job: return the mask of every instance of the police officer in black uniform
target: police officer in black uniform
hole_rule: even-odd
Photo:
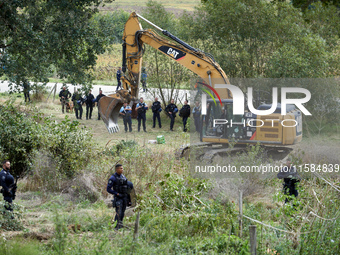
[[[153,127],[151,128],[155,128],[156,122],[156,118],[157,118],[159,126],[159,128],[161,128],[161,124],[160,113],[162,111],[161,104],[158,100],[157,96],[154,101],[151,108],[153,113]]]
[[[133,184],[127,180],[127,179],[123,174],[123,167],[121,164],[117,164],[116,166],[115,164],[115,172],[109,179],[107,187],[107,192],[114,195],[113,206],[115,208],[116,212],[115,221],[117,221],[116,229],[119,229],[123,227],[123,220],[126,207],[131,205],[131,200],[130,193],[133,188]]]
[[[144,132],[148,132],[146,130],[146,124],[145,126],[146,118],[146,111],[148,110],[148,106],[143,102],[143,98],[141,96],[140,101],[136,106],[136,108],[138,115],[137,114],[138,124],[138,132],[140,132],[141,121],[142,123],[143,121],[143,128]]]
[[[200,133],[201,128],[201,124],[200,121],[201,123],[200,117],[201,119],[201,109],[198,101],[196,101],[195,106],[192,113],[193,113],[194,121],[196,132]]]
[[[10,162],[9,160],[5,160],[4,162],[3,160],[3,168],[1,172],[0,173],[0,183],[2,187],[1,192],[3,194],[4,200],[8,203],[4,205],[5,209],[9,211],[13,211],[12,204],[13,200],[15,199],[15,195],[17,187],[13,176],[9,173],[10,167]]]
[[[102,97],[105,96],[102,92],[102,91],[100,88],[99,93],[96,98],[95,101],[96,103],[97,101],[98,113],[98,120],[100,120],[99,106],[99,102]]]
[[[25,102],[30,102],[30,84],[26,78],[23,83],[23,93],[24,91]]]
[[[170,104],[166,106],[165,110],[168,114],[168,116],[169,116],[171,120],[170,125],[170,131],[173,131],[174,121],[175,121],[176,113],[178,110],[177,106],[174,103],[174,99],[171,99],[171,103]]]
[[[120,111],[120,115],[122,115],[125,129],[125,133],[126,132],[128,131],[128,127],[129,125],[129,132],[132,132],[132,122],[131,118],[132,108],[125,102],[121,108]]]
[[[117,92],[120,87],[121,89],[121,78],[122,72],[121,67],[119,67],[116,73],[117,82],[117,86],[116,90]]]
[[[85,100],[86,106],[86,120],[91,119],[93,108],[94,101],[94,97],[91,90],[90,89],[88,95],[87,95]]]
[[[187,121],[190,116],[190,110],[191,112],[190,105],[188,105],[188,101],[186,100],[185,99],[184,104],[180,111],[180,117],[184,118],[183,119],[183,124],[184,128],[183,131],[186,132],[187,130],[187,126],[186,128]]]
[[[289,202],[292,198],[288,198],[293,196],[297,197],[298,195],[298,191],[296,186],[299,181],[300,183],[300,176],[299,176],[295,166],[293,166],[291,161],[287,161],[285,166],[284,166],[277,175],[278,179],[283,179],[283,190],[285,195],[290,196],[285,199],[285,203]]]

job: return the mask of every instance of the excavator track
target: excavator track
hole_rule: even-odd
[[[182,145],[175,153],[176,159],[184,158],[186,159],[190,159],[190,156],[194,156],[196,159],[201,160],[205,162],[212,162],[215,156],[219,155],[222,156],[227,154],[231,156],[240,153],[247,151],[247,146],[243,145],[237,145],[233,147],[229,147],[224,144],[219,144],[204,142],[199,143]],[[288,147],[278,146],[263,146],[264,151],[268,157],[275,161],[280,161],[287,157],[287,155],[293,151],[294,147],[292,146]],[[196,155],[194,155],[189,151],[193,149],[197,151]]]

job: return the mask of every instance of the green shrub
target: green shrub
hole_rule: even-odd
[[[12,204],[13,211],[9,211],[4,208],[6,201],[1,201],[0,204],[0,229],[5,230],[19,231],[24,229],[22,222],[19,220],[21,220],[23,216],[24,208],[21,206],[15,203]]]
[[[92,134],[85,129],[87,128],[79,128],[79,122],[70,120],[67,114],[64,120],[59,123],[55,121],[50,117],[43,119],[43,123],[37,126],[37,137],[39,141],[39,150],[46,150],[50,153],[56,164],[56,169],[68,177],[72,177],[76,174],[77,170],[81,169],[87,165],[91,157],[94,145],[91,142]]]
[[[15,174],[21,174],[32,171],[32,167],[38,151],[42,152],[49,157],[55,166],[56,171],[70,178],[74,176],[78,170],[86,166],[91,158],[94,146],[91,142],[92,136],[85,128],[79,128],[79,121],[71,121],[66,114],[64,120],[58,123],[51,117],[44,118],[39,112],[35,113],[37,109],[29,109],[22,106],[15,106],[13,100],[8,100],[0,110],[0,157],[10,159],[12,166],[12,172]]]
[[[161,200],[166,209],[173,209],[178,210],[184,212],[194,207],[204,204],[199,198],[202,192],[206,191],[207,186],[203,179],[184,178],[174,173],[173,174],[167,173],[164,179],[159,182],[159,184],[161,187],[161,192],[158,194]]]
[[[61,216],[58,212],[59,211],[55,211],[55,216],[54,220],[55,226],[55,230],[54,237],[52,241],[52,248],[56,253],[57,254],[61,254],[59,255],[65,254],[65,250],[68,242],[67,238],[69,233],[68,229],[66,225],[65,217]]]
[[[12,172],[16,175],[21,174],[29,170],[30,168],[29,154],[33,151],[36,145],[36,141],[34,135],[35,131],[35,124],[32,125],[31,121],[27,113],[18,109],[14,104],[14,99],[11,99],[4,104],[0,109],[0,151],[1,161],[4,159],[10,159],[12,167]]]

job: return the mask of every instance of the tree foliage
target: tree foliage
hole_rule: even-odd
[[[300,78],[316,78],[333,76],[340,73],[337,65],[339,56],[338,52],[339,16],[334,6],[318,6],[302,14],[299,9],[284,1],[277,1],[273,3],[266,1],[209,0],[202,4],[191,18],[187,18],[187,13],[181,17],[181,24],[187,24],[185,31],[187,38],[194,44],[199,45],[204,51],[211,52],[229,77],[253,78],[258,77],[279,78],[283,77]]]
[[[109,46],[115,43],[122,43],[122,39],[125,23],[129,17],[129,13],[122,10],[118,10],[105,14],[99,13],[93,16],[91,23],[93,27],[98,34],[98,37],[103,40],[103,44]]]
[[[299,8],[303,11],[307,11],[314,8],[314,4],[322,4],[322,5],[327,7],[331,5],[338,6],[339,8],[340,4],[340,1],[338,0],[292,0],[291,2],[294,7]]]
[[[11,81],[19,84],[26,79],[30,79],[37,82],[46,82],[51,67],[55,68],[58,75],[62,79],[67,78],[71,83],[78,84],[86,83],[90,81],[92,77],[85,71],[94,66],[96,61],[96,55],[104,52],[107,41],[103,39],[101,35],[93,24],[90,22],[92,17],[98,10],[98,6],[104,2],[103,0],[79,0],[75,1],[61,0],[56,1],[46,0],[5,0],[0,3],[0,17],[2,28],[0,31],[0,49],[1,53],[0,64],[0,76],[5,75]]]
[[[334,5],[314,0],[303,12],[287,1],[223,0],[204,0],[193,14],[185,13],[179,18],[180,29],[178,30],[180,37],[194,46],[212,54],[230,78],[232,84],[238,85],[246,92],[246,84],[255,89],[254,93],[259,95],[258,102],[271,102],[271,92],[273,87],[304,87],[311,92],[312,98],[306,105],[311,112],[313,116],[308,118],[319,132],[329,123],[338,125],[339,105],[340,88],[336,80],[328,79],[299,79],[303,78],[328,78],[340,76],[340,13],[338,8]],[[277,79],[245,79],[243,78],[279,78]]]

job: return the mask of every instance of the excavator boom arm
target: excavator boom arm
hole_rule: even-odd
[[[117,123],[119,111],[124,102],[135,102],[138,96],[142,63],[142,58],[144,51],[144,44],[151,46],[198,75],[203,79],[205,83],[213,87],[217,84],[229,84],[229,80],[222,69],[212,56],[193,47],[184,42],[167,31],[160,28],[133,11],[129,17],[125,25],[123,36],[122,65],[123,76],[121,77],[123,89],[114,94],[105,96],[100,100],[99,107],[100,114],[110,133],[118,132],[119,130]],[[175,42],[169,41],[152,30],[143,30],[139,18],[147,22],[163,33],[163,34]],[[220,97],[228,99],[232,97],[227,89],[215,89]]]
[[[144,43],[156,49],[198,75],[208,84],[213,87],[216,84],[229,84],[229,80],[223,70],[210,54],[201,51],[184,42],[167,31],[160,28],[138,14],[136,13],[132,13],[125,25],[123,40],[123,71],[127,69],[133,74],[127,76],[126,87],[138,88],[139,83],[139,79],[142,63],[142,58],[144,51]],[[141,29],[141,26],[138,18],[142,19],[162,32],[162,34],[176,42],[176,44],[166,39],[150,29],[146,30]],[[217,89],[217,91],[222,98],[230,99],[231,97],[227,89]],[[132,95],[138,97],[138,90],[131,89]]]

